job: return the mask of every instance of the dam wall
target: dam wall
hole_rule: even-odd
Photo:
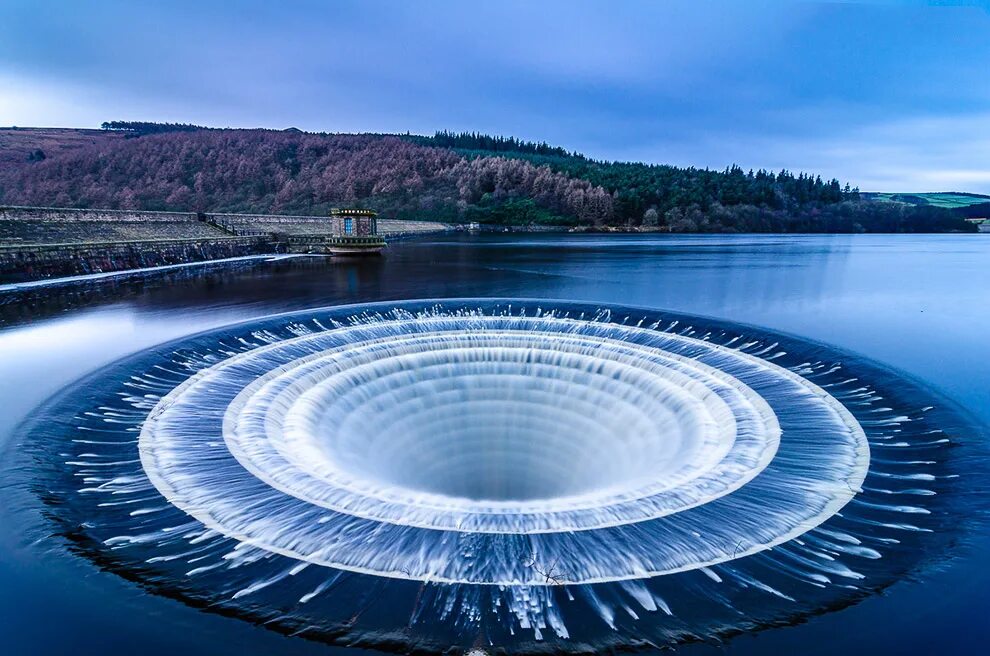
[[[291,235],[325,235],[331,232],[330,218],[321,216],[210,213],[202,215],[205,219],[235,234],[256,233],[275,233]],[[433,233],[448,231],[454,229],[454,225],[438,222],[402,220],[377,218],[378,234],[386,237],[391,236]]]
[[[0,245],[9,246],[45,244],[91,243],[108,243],[161,240],[192,239],[209,239],[228,236],[226,232],[203,220],[196,213],[158,212],[142,212],[122,210],[86,210],[55,208],[0,207]]]
[[[0,281],[13,282],[81,275],[204,261],[275,252],[266,240],[249,237],[219,237],[208,239],[171,239],[110,243],[74,243],[10,246],[0,245]]]
[[[185,212],[130,210],[61,208],[17,206],[0,206],[0,219],[40,220],[70,222],[111,221],[120,222],[137,221],[142,222],[159,221],[170,222],[188,220],[197,221],[198,214],[194,212]]]
[[[0,206],[0,282],[14,282],[202,261],[248,255],[294,252],[326,252],[324,243],[331,233],[330,217],[309,216],[32,207]],[[451,230],[454,226],[437,222],[378,219],[380,235],[395,238]]]
[[[122,240],[215,238],[221,236],[259,236],[276,234],[297,235],[325,235],[331,233],[330,218],[324,216],[186,212],[0,206],[0,244],[6,245],[112,241]],[[383,237],[441,232],[454,229],[454,225],[438,222],[378,218],[378,231]]]

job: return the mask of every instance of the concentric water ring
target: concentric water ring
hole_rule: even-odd
[[[919,558],[951,521],[932,511],[950,499],[942,430],[959,417],[930,407],[933,394],[859,359],[793,338],[761,335],[710,320],[575,304],[541,305],[474,300],[394,303],[285,315],[209,333],[136,356],[101,375],[89,402],[68,393],[40,416],[64,418],[68,409],[91,407],[70,430],[74,476],[45,490],[59,521],[72,523],[73,540],[92,535],[92,553],[139,564],[142,579],[265,621],[267,625],[327,636],[395,636],[394,609],[414,601],[399,641],[438,649],[472,642],[479,631],[495,644],[518,650],[550,629],[562,649],[670,642],[729,631],[740,616],[767,623],[837,605],[887,584]],[[358,599],[372,589],[389,604],[353,620]]]
[[[540,574],[512,555],[494,562],[462,557],[458,539],[437,540],[430,528],[480,534],[481,548],[499,555],[508,536],[526,534],[529,547],[556,562],[571,554],[555,579],[560,584],[639,578],[710,565],[771,547],[824,521],[853,497],[868,469],[869,450],[860,424],[822,389],[766,361],[692,338],[629,327],[611,327],[604,338],[598,324],[554,317],[476,317],[468,331],[451,319],[395,319],[287,340],[234,357],[201,372],[158,402],[140,436],[143,468],[166,498],[211,528],[243,542],[310,563],[387,576],[462,583],[519,584],[538,582]],[[802,489],[800,503],[761,509],[743,486],[765,470],[777,452],[782,427],[785,459],[752,488]],[[703,549],[691,548],[696,527],[710,525],[711,510],[734,515],[738,524],[764,524],[759,536],[714,533]],[[490,498],[500,483],[506,489],[544,487],[536,499],[502,501]],[[783,427],[767,398],[787,398],[806,426],[785,418]],[[627,524],[658,521],[662,526],[637,525],[643,537],[633,552],[621,543]],[[407,546],[403,551],[355,549],[370,535]],[[474,497],[447,495],[428,488],[432,485],[475,489]],[[827,458],[806,448],[809,442],[832,442]],[[600,554],[611,546],[617,553],[604,568]],[[569,490],[592,478],[591,490]],[[265,508],[265,523],[259,523],[256,508]],[[407,421],[411,409],[426,410]]]

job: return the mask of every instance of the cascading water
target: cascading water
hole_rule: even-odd
[[[127,359],[54,399],[26,429],[50,474],[41,487],[51,515],[80,551],[160,592],[252,619],[286,632],[339,643],[436,650],[491,646],[519,651],[661,645],[720,637],[842,606],[889,584],[945,547],[952,523],[953,475],[948,434],[971,430],[940,398],[888,370],[823,346],[712,320],[617,307],[507,300],[449,300],[373,304],[282,315],[188,338]]]

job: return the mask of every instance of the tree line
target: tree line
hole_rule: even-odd
[[[488,153],[508,154],[512,153],[562,157],[570,157],[574,155],[562,147],[551,146],[545,142],[536,142],[521,140],[513,137],[495,136],[472,132],[437,131],[433,136],[405,135],[408,139],[424,145],[471,151],[481,151]]]
[[[189,132],[210,129],[205,127],[191,124],[146,122],[136,121],[108,121],[101,124],[101,129],[109,131],[115,131],[132,133],[136,136],[172,132]]]

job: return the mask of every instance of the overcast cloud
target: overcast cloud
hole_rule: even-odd
[[[237,127],[295,127],[317,131],[430,133],[440,129],[480,131],[548,141],[595,157],[723,168],[728,165],[814,171],[871,190],[919,191],[944,190],[990,192],[990,13],[985,2],[927,4],[922,2],[825,3],[799,2],[403,2],[372,0],[356,2],[162,2],[5,0],[0,7],[0,125],[94,127],[106,120],[157,120]]]

